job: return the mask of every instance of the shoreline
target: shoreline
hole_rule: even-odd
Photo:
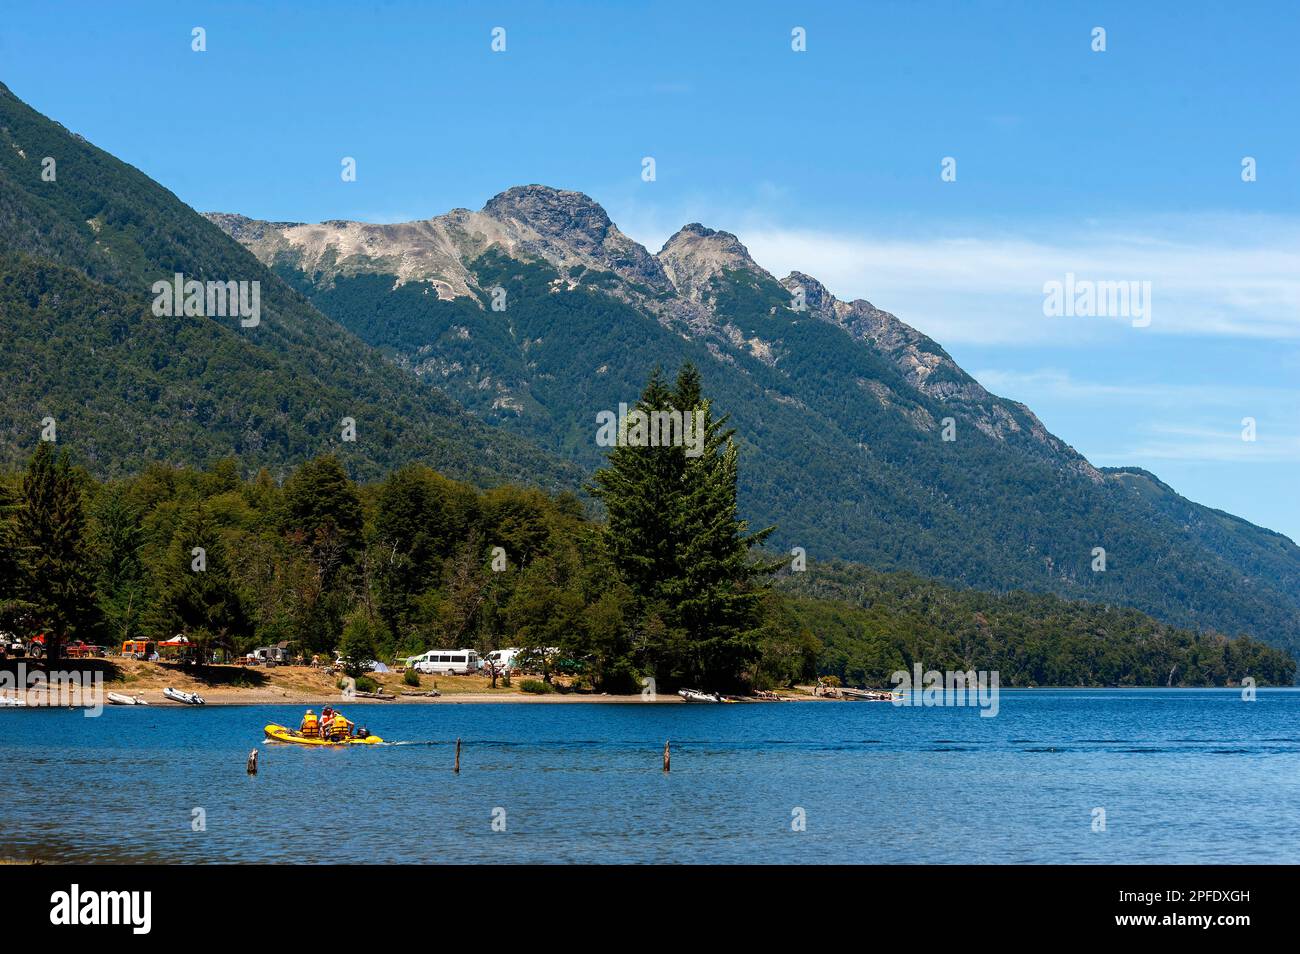
[[[476,704],[614,704],[687,705],[687,701],[675,695],[660,695],[648,699],[638,694],[559,693],[540,695],[517,692],[498,693],[460,692],[434,697],[421,696],[380,699],[334,695],[259,695],[258,690],[230,692],[214,691],[200,692],[205,701],[203,706],[193,706],[162,697],[156,692],[121,693],[142,698],[148,704],[134,708],[199,708],[208,707],[284,705],[301,706],[361,706]],[[791,695],[775,700],[740,698],[734,704],[788,702],[825,702],[848,701],[821,697]],[[50,705],[27,698],[26,705],[12,708],[85,708],[85,706]],[[133,708],[108,703],[105,699],[104,708]],[[0,699],[14,699],[15,695],[5,694]],[[16,698],[24,700],[20,693]]]
[[[545,693],[524,692],[522,685],[539,677],[516,673],[512,685],[492,688],[488,677],[481,675],[421,675],[418,687],[406,684],[401,673],[370,673],[377,690],[393,698],[346,696],[339,687],[340,675],[317,667],[284,665],[265,667],[214,665],[199,669],[169,662],[154,662],[124,657],[99,657],[91,660],[62,660],[66,670],[81,674],[81,688],[50,691],[46,685],[37,686],[19,679],[0,685],[0,709],[3,700],[17,698],[33,708],[52,708],[43,700],[73,701],[99,690],[143,699],[147,706],[190,706],[164,697],[163,689],[173,688],[200,695],[208,706],[251,705],[373,705],[518,703],[523,704],[688,704],[674,692],[645,697],[639,691],[625,694],[601,693],[571,689],[562,676],[553,683],[557,690]],[[811,686],[781,691],[782,700],[836,701],[812,696]],[[0,667],[15,676],[16,660]],[[736,702],[761,702],[774,700],[737,697]],[[438,696],[422,695],[432,690],[440,692]]]

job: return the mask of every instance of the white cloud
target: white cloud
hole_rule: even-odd
[[[1264,407],[1295,406],[1300,400],[1300,391],[1294,388],[1246,386],[1218,382],[1212,387],[1171,383],[1116,383],[1082,379],[1063,369],[1043,368],[1025,372],[982,368],[971,375],[992,392],[1033,405],[1046,400],[1097,403],[1111,401],[1130,406],[1134,403],[1182,408],[1193,406]]]
[[[840,299],[866,298],[944,344],[1069,344],[1141,334],[1192,334],[1272,339],[1300,339],[1300,220],[1260,215],[1145,216],[1140,229],[1127,223],[1063,222],[1059,231],[1035,226],[1016,231],[979,225],[932,227],[925,233],[892,230],[835,231],[784,226],[763,213],[721,214],[706,198],[686,202],[682,217],[638,200],[622,203],[626,231],[655,250],[682,222],[695,221],[736,233],[758,263],[779,278],[796,269],[818,278]],[[1063,280],[1068,272],[1083,280],[1151,282],[1152,320],[1149,328],[1134,328],[1128,319],[1044,317],[1043,283]]]
[[[1300,461],[1300,437],[1293,434],[1259,435],[1256,441],[1244,441],[1240,430],[1227,430],[1181,425],[1151,425],[1147,438],[1137,445],[1118,453],[1098,455],[1094,462],[1104,466],[1122,465],[1136,460],[1147,461],[1224,462],[1238,464],[1290,463]]]
[[[759,263],[780,276],[795,268],[817,277],[840,298],[865,297],[943,343],[1035,343],[1085,340],[1106,334],[1183,333],[1271,338],[1300,338],[1300,223],[1252,220],[1182,222],[1175,238],[1168,231],[1137,234],[1074,227],[1064,236],[1024,237],[973,234],[897,239],[760,227],[739,235]],[[1134,328],[1126,318],[1045,318],[1042,307],[1044,282],[1063,279],[1068,272],[1083,280],[1151,282],[1152,320],[1150,328]]]

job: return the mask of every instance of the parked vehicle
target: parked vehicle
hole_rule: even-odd
[[[494,664],[499,672],[510,672],[518,669],[519,657],[522,650],[518,648],[506,648],[489,652],[484,661]]]
[[[477,672],[480,666],[480,659],[476,651],[469,649],[441,649],[428,651],[417,658],[413,668],[422,673],[431,674],[468,674]]]
[[[125,657],[130,657],[138,659],[148,659],[156,654],[156,645],[153,641],[140,639],[141,640],[128,640],[123,642],[120,654]]]
[[[293,661],[288,649],[289,643],[285,641],[274,645],[258,646],[245,657],[252,661],[270,666],[281,665],[289,665]]]
[[[5,632],[0,632],[0,657],[12,655],[15,656],[23,656],[26,651],[26,646],[22,639],[14,634]]]

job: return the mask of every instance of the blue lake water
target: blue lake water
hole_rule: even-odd
[[[73,710],[0,710],[0,857],[89,862],[703,862],[988,863],[1299,862],[1300,853],[1300,690],[1261,690],[1253,703],[1231,690],[1003,690],[999,715],[982,719],[977,708],[906,708],[884,703],[800,703],[717,706],[598,704],[351,705],[347,712],[395,745],[318,749],[262,743],[263,724],[297,722],[303,707],[111,708],[92,720]],[[248,777],[244,760],[253,747],[260,751],[260,773]],[[664,739],[672,739],[672,772],[661,772]],[[452,773],[455,738],[463,738],[461,774]],[[204,809],[205,831],[192,830],[195,808]],[[1105,831],[1093,831],[1096,808],[1105,809]],[[801,808],[807,830],[792,831],[792,820]],[[493,818],[504,808],[505,831],[493,831]]]

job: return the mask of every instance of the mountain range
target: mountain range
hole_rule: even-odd
[[[598,204],[581,193],[531,185],[507,189],[476,212],[461,208],[427,220],[397,224],[264,222],[219,212],[208,216],[330,317],[479,416],[590,470],[604,455],[593,439],[596,412],[634,401],[650,367],[696,362],[719,409],[729,414],[744,452],[742,499],[754,525],[776,524],[775,542],[783,548],[804,547],[810,559],[838,557],[885,569],[904,569],[991,591],[1021,588],[1133,606],[1180,625],[1248,633],[1300,647],[1300,549],[1281,535],[1184,499],[1147,470],[1096,468],[1021,404],[989,393],[930,338],[866,300],[841,301],[809,273],[793,272],[780,280],[757,264],[735,235],[694,223],[682,227],[655,255],[622,233]],[[504,311],[492,310],[493,291],[504,291]],[[1097,570],[1097,547],[1105,550],[1105,570]]]
[[[931,339],[865,300],[841,301],[811,275],[798,271],[779,279],[755,263],[737,236],[695,223],[684,226],[654,254],[621,232],[597,202],[580,193],[531,184],[506,190],[482,207],[400,224],[264,222],[228,212],[199,215],[157,183],[32,110],[0,85],[0,462],[14,465],[31,452],[42,418],[53,417],[80,462],[99,475],[131,471],[150,461],[203,464],[226,454],[277,472],[332,449],[363,479],[414,459],[480,485],[509,480],[575,490],[606,453],[595,441],[597,412],[635,401],[652,368],[694,363],[717,410],[728,415],[742,449],[741,502],[752,526],[775,525],[774,546],[805,549],[809,561],[844,559],[992,591],[1018,588],[1137,608],[1176,625],[1254,635],[1295,652],[1300,646],[1300,548],[1284,536],[1187,500],[1145,470],[1095,468],[1023,405],[989,393]],[[150,313],[152,283],[178,272],[200,281],[257,280],[262,287],[262,323],[243,329],[236,318],[159,319]],[[357,442],[339,437],[343,417],[357,421]],[[57,180],[42,179],[43,157],[57,159]]]

